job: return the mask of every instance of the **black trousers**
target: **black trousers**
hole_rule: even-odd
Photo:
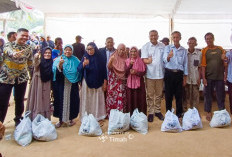
[[[207,86],[205,86],[205,92],[204,90],[205,97],[205,101],[204,105],[205,104],[204,108],[205,112],[211,112],[212,104],[212,98],[214,91],[214,87],[215,89],[216,95],[218,107],[219,110],[221,110],[225,109],[225,87],[224,80],[215,80],[207,79]]]
[[[9,101],[11,94],[12,89],[14,86],[15,92],[14,98],[15,102],[15,116],[14,120],[15,122],[19,122],[22,117],[22,115],[24,111],[24,97],[26,90],[27,82],[26,82],[19,84],[17,82],[14,84],[6,84],[0,83],[0,121],[3,122],[4,122],[6,115],[8,107]]]
[[[176,115],[181,118],[183,110],[182,106],[182,102],[183,86],[183,71],[180,71],[174,72],[167,69],[165,69],[165,74],[164,78],[165,86],[165,93],[166,107],[166,111],[170,110],[171,112],[172,106],[173,96],[175,96],[176,102]]]

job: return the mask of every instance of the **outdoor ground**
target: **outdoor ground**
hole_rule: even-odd
[[[201,101],[199,105],[203,123],[203,129],[191,131],[186,131],[179,133],[169,133],[161,132],[160,130],[162,122],[156,118],[153,123],[149,123],[149,133],[145,135],[140,134],[131,130],[129,130],[126,134],[110,136],[106,134],[103,136],[105,140],[104,142],[103,138],[95,137],[78,136],[78,131],[80,126],[80,122],[77,118],[77,124],[71,127],[61,128],[57,129],[58,139],[50,142],[45,142],[33,141],[29,146],[23,147],[17,144],[13,139],[9,140],[3,139],[0,143],[0,152],[3,157],[78,157],[170,157],[232,157],[232,127],[220,128],[211,128],[206,120],[203,112],[203,101]],[[9,108],[5,122],[6,130],[5,135],[13,134],[14,129],[15,129],[13,120],[14,114],[14,103],[11,98],[11,104]],[[104,133],[107,132],[108,121],[105,121],[102,129]],[[226,107],[229,112],[228,97],[226,97]],[[162,102],[162,113],[165,113],[164,108],[164,99]],[[215,101],[213,105],[213,110],[218,109]],[[53,123],[57,122],[57,118],[52,118]]]

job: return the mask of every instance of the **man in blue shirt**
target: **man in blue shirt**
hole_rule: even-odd
[[[174,44],[166,46],[164,52],[163,59],[165,66],[165,74],[164,78],[165,84],[165,91],[166,107],[166,111],[170,110],[170,112],[172,108],[172,104],[173,96],[175,96],[176,102],[176,114],[180,119],[182,116],[183,109],[182,106],[182,94],[183,88],[186,84],[186,79],[188,74],[188,70],[187,63],[188,65],[187,54],[187,50],[183,47],[181,46],[179,42],[181,39],[181,33],[177,31],[174,31],[171,36]]]
[[[63,44],[62,38],[58,37],[55,39],[55,47],[52,51],[52,58],[53,60],[59,56],[63,54],[63,46],[62,48]]]

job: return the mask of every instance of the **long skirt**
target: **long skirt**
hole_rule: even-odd
[[[105,100],[104,95],[104,91],[103,93],[102,87],[100,87],[97,89],[93,88],[89,88],[87,84],[86,83],[85,79],[83,79],[82,84],[80,91],[80,118],[83,119],[81,118],[85,115],[85,111],[88,114],[93,114],[97,121],[105,119],[106,115]]]
[[[127,97],[126,95],[127,100],[127,104],[125,108],[125,112],[130,112],[131,116],[133,113],[134,109],[138,108],[139,112],[143,112],[146,116],[147,114],[147,108],[146,97],[145,84],[143,78],[142,78],[140,82],[141,82],[140,87],[136,89],[132,89],[127,87],[126,93]]]
[[[125,110],[126,104],[126,81],[124,80],[119,79],[113,71],[109,71],[109,76],[107,90],[106,104],[107,114],[109,116],[111,109],[117,109],[122,112],[126,111]]]
[[[31,113],[29,116],[31,119],[32,120],[38,115],[36,114],[40,114],[42,115],[50,120],[51,116],[50,105],[50,99],[51,85],[51,81],[46,82],[42,82],[40,76],[40,71],[34,71],[33,77],[30,85],[28,97],[26,109],[26,111],[31,111]]]
[[[79,100],[80,102],[79,96],[79,92],[78,83],[72,83],[67,80],[64,76],[61,76],[64,74],[57,73],[57,76],[56,81],[53,81],[53,87],[54,105],[54,111],[53,113],[54,117],[60,118],[59,119],[59,121],[67,123],[69,120],[73,120],[74,119],[78,116],[79,110]]]

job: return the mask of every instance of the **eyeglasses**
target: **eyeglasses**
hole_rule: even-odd
[[[94,49],[92,48],[90,48],[85,50],[90,51]]]

